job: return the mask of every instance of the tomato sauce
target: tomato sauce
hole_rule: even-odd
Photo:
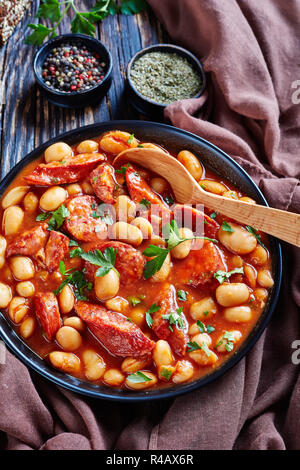
[[[247,285],[249,297],[240,303],[225,299],[226,306],[219,303],[215,293],[221,284],[212,271],[207,282],[191,282],[185,277],[191,272],[189,265],[196,271],[199,267],[198,258],[193,258],[198,250],[192,250],[184,259],[177,259],[171,255],[170,271],[164,280],[154,282],[153,277],[136,279],[134,283],[127,283],[120,270],[120,283],[117,293],[113,297],[121,298],[124,306],[116,312],[130,319],[128,323],[135,325],[142,335],[153,341],[153,348],[140,367],[132,366],[130,370],[123,366],[126,356],[118,356],[111,353],[107,343],[103,343],[84,321],[80,332],[80,344],[75,349],[65,348],[57,340],[57,335],[50,342],[40,321],[36,317],[34,297],[37,293],[56,292],[69,274],[75,270],[85,273],[86,262],[80,257],[70,258],[69,253],[62,259],[66,274],[62,274],[61,266],[51,273],[37,256],[15,253],[4,261],[0,270],[0,283],[9,287],[11,298],[20,297],[26,305],[26,314],[17,322],[9,303],[2,308],[16,332],[27,343],[29,347],[52,365],[85,381],[91,380],[96,384],[135,390],[159,388],[192,381],[212,372],[238,350],[257,322],[265,306],[272,284],[271,262],[267,237],[261,232],[248,233],[255,248],[243,254],[243,249],[235,251],[221,242],[223,221],[230,225],[230,220],[205,208],[205,213],[219,225],[216,234],[217,243],[205,242],[200,250],[209,245],[224,268],[218,269],[227,273],[233,270],[239,270],[225,279],[225,284]],[[159,320],[166,323],[167,337],[159,337],[150,325],[146,314],[157,300],[159,293],[167,286],[174,286],[177,306],[186,320],[185,329],[186,341],[184,354],[180,356],[171,348],[172,359],[165,365],[171,374],[162,373],[163,363],[155,363],[154,356],[159,358],[159,352],[155,355],[157,341],[166,341],[170,345],[170,335],[174,335],[174,329],[180,329],[180,323],[173,324],[167,319]],[[107,164],[111,165],[116,154],[123,149],[144,144],[128,134],[116,130],[94,140],[93,153],[95,147],[104,157]],[[45,212],[38,205],[32,211],[26,209],[23,197],[10,207],[20,207],[24,215],[22,222],[14,233],[6,233],[5,218],[6,208],[1,207],[0,215],[3,222],[1,234],[5,239],[8,247],[27,231],[44,224],[48,224],[50,219],[36,220],[39,215]],[[89,174],[71,183],[52,183],[66,189],[65,207],[72,199],[88,195],[96,197]],[[26,185],[26,176],[31,175],[40,164],[45,164],[44,155],[27,165],[17,176],[1,198],[2,202],[12,189]],[[31,259],[35,270],[30,278],[17,278],[12,266],[12,259],[16,256],[24,256]],[[202,165],[202,174],[199,184],[202,180],[222,183],[227,197],[241,198],[246,196]],[[120,196],[130,196],[130,189],[126,183],[126,170],[118,168],[114,173],[113,198],[117,201]],[[73,233],[68,233],[68,216],[57,230],[63,233],[75,242],[70,251],[78,247],[87,252],[93,251],[95,243],[76,238]],[[99,306],[107,311],[112,311],[106,306],[112,298],[98,299],[93,278],[88,290],[82,291],[86,298],[83,302]],[[53,351],[76,355],[77,366],[73,369],[51,360]],[[197,314],[196,306],[192,317],[193,305],[206,297],[213,303],[216,311]],[[151,238],[132,245],[125,240],[118,241],[128,244],[142,254],[150,244],[166,248],[164,240],[159,244]],[[176,203],[171,187],[164,181],[164,190],[159,195],[168,209],[172,210],[172,203]],[[195,351],[201,351],[204,361],[191,354],[195,336],[204,333],[209,336],[207,347],[197,343]],[[160,176],[134,165],[137,175],[151,188],[151,180]],[[235,311],[236,319],[232,322],[230,308],[249,307],[249,318],[240,320],[239,312]],[[33,192],[39,199],[51,186],[29,185],[27,192]],[[74,296],[74,307],[66,314],[60,313],[62,327],[67,317],[77,317],[76,303],[81,301]],[[33,285],[34,295],[20,295],[22,282],[29,282]],[[238,341],[229,334],[222,344],[229,344],[227,349],[220,351],[220,335],[238,331]],[[28,333],[22,324],[29,318],[34,318],[32,330]],[[86,350],[94,352],[94,362],[84,356]],[[110,222],[106,228],[110,234],[113,226]],[[129,335],[140,335],[137,331],[130,330]],[[79,185],[77,194],[73,194],[75,184]],[[98,162],[89,172],[90,174],[102,162]],[[69,165],[71,160],[67,159],[61,166]],[[146,264],[151,258],[142,255]],[[156,312],[150,314],[150,320],[155,318]],[[74,145],[73,155],[79,154]],[[208,256],[207,262],[212,264],[212,258]],[[75,291],[74,285],[70,284],[71,292]],[[92,375],[86,372],[94,367]],[[60,292],[54,296],[59,299]],[[58,302],[59,311],[62,305]],[[132,359],[138,361],[140,357]]]

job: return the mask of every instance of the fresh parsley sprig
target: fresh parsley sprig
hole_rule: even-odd
[[[70,213],[69,211],[65,206],[63,203],[58,209],[52,212],[45,212],[40,214],[36,217],[36,221],[43,221],[49,219],[48,224],[48,228],[46,229],[50,231],[53,230],[58,230],[63,224],[66,218],[70,217]]]
[[[50,28],[40,23],[36,24],[31,23],[27,26],[34,31],[25,39],[25,43],[40,46],[47,37],[52,38],[57,36],[56,30],[69,10],[72,9],[75,15],[71,22],[71,29],[72,33],[79,33],[94,36],[96,29],[94,24],[110,15],[114,15],[118,13],[122,13],[128,15],[139,13],[145,10],[147,6],[146,0],[120,0],[120,5],[114,0],[98,0],[89,11],[79,11],[75,5],[75,0],[41,0],[36,16],[38,19],[47,20],[50,24]]]
[[[210,357],[211,353],[211,352],[206,342],[203,341],[201,345],[200,345],[195,341],[191,342],[188,342],[188,352],[190,352],[195,351],[200,349],[204,351],[207,356]]]
[[[261,239],[261,237],[258,232],[257,230],[252,227],[247,225],[245,228],[246,228],[248,232],[255,236],[255,237],[260,245],[264,248],[266,249],[266,248]]]
[[[84,291],[90,291],[93,287],[92,283],[88,282],[84,275],[84,271],[73,270],[67,270],[63,261],[59,261],[59,267],[61,274],[66,277],[56,290],[54,290],[54,295],[58,295],[66,285],[71,284],[74,288],[74,296],[79,300],[87,301],[87,297],[85,296]]]
[[[167,248],[162,248],[158,246],[154,245],[150,245],[142,252],[145,256],[153,258],[146,263],[144,271],[144,278],[147,279],[154,275],[162,266],[164,262],[171,250],[183,242],[188,240],[201,239],[210,241],[214,243],[218,243],[217,240],[213,239],[203,236],[198,236],[187,238],[181,238],[176,221],[174,220],[163,228],[163,235],[167,244]]]
[[[102,277],[106,275],[112,268],[120,277],[120,275],[115,266],[117,250],[112,248],[113,247],[109,247],[104,250],[103,254],[99,249],[94,250],[94,252],[90,251],[87,253],[82,249],[76,249],[72,251],[76,251],[76,256],[78,256],[94,265],[99,266],[96,272],[96,277]],[[71,253],[71,257],[74,257],[72,252]]]

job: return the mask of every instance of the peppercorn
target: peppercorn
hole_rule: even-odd
[[[75,44],[70,42],[64,44],[53,49],[46,58],[42,66],[42,78],[46,85],[58,91],[70,93],[85,91],[92,88],[100,83],[104,79],[106,71],[106,64],[99,55],[89,49],[80,41]]]

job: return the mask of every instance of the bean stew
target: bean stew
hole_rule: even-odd
[[[237,351],[259,319],[274,283],[267,236],[251,227],[242,225],[207,208],[177,204],[168,182],[153,172],[129,163],[114,168],[113,160],[121,151],[134,147],[158,147],[161,151],[168,152],[162,145],[140,141],[131,133],[116,130],[108,132],[96,139],[83,141],[72,147],[62,141],[51,145],[39,159],[28,164],[17,176],[1,198],[2,231],[0,237],[0,307],[17,333],[40,357],[65,373],[96,384],[139,391],[190,382],[213,371]],[[203,166],[196,156],[187,149],[172,156],[179,160],[206,191],[256,204],[253,200]]]

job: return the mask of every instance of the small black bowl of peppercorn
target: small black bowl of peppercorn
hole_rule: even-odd
[[[127,65],[126,78],[129,100],[133,107],[139,112],[147,116],[161,118],[167,105],[175,101],[190,98],[197,98],[202,95],[206,87],[206,77],[201,62],[189,51],[181,47],[170,44],[159,44],[142,49],[136,53]]]
[[[43,92],[50,102],[58,106],[69,108],[78,108],[86,106],[93,105],[101,100],[108,90],[111,84],[112,66],[112,58],[110,52],[103,43],[96,39],[85,35],[77,34],[66,34],[53,38],[42,46],[37,53],[34,60],[34,71],[36,79]]]

